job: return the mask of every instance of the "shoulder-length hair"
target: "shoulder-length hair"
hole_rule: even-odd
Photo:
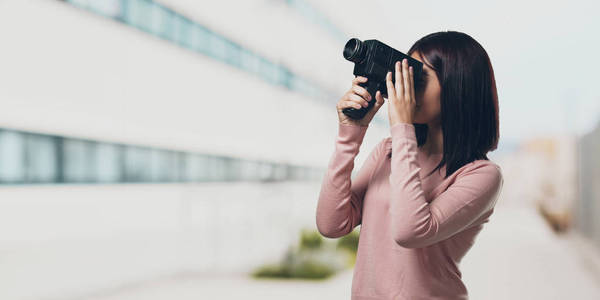
[[[486,153],[497,148],[499,137],[499,123],[498,100],[494,74],[490,59],[483,47],[472,37],[464,33],[455,31],[444,31],[429,34],[416,41],[407,53],[409,55],[416,51],[425,59],[424,63],[436,72],[441,88],[440,98],[441,116],[441,127],[443,134],[443,158],[430,174],[446,165],[446,178],[463,166],[475,160],[489,160]],[[413,123],[419,148],[426,142],[428,125],[424,124]],[[387,157],[392,157],[390,152]]]

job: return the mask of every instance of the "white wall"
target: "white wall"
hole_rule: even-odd
[[[100,17],[58,1],[4,1],[0,6],[0,30],[2,45],[0,80],[3,84],[0,95],[3,106],[0,112],[0,126],[41,132],[194,151],[214,153],[324,167],[330,154],[337,128],[336,98],[329,103],[319,103],[314,100],[273,85],[232,67],[169,43],[107,18]],[[389,134],[374,123],[365,141],[366,148],[372,148],[377,141]],[[352,80],[351,63],[345,61],[348,72],[331,73],[337,83],[342,78],[348,89]],[[320,60],[315,65],[332,58],[326,50],[322,58],[311,52],[311,59]],[[284,44],[297,40],[290,33],[290,41],[272,40],[273,44]],[[337,59],[343,61],[340,47]],[[308,65],[303,60],[299,65]],[[331,65],[325,64],[324,71]],[[301,33],[302,27],[295,30]]]
[[[213,273],[237,272],[248,273],[261,264],[279,261],[288,246],[297,242],[300,228],[315,227],[314,218],[319,182],[309,183],[232,184],[208,184],[112,185],[16,186],[0,188],[0,299],[62,299],[116,288],[120,286],[184,272]]]

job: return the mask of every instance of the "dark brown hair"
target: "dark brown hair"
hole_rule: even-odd
[[[443,31],[429,34],[423,37],[413,44],[407,54],[410,55],[416,51],[423,57],[428,66],[436,72],[441,88],[440,96],[441,118],[441,127],[443,134],[443,156],[441,161],[428,175],[446,165],[446,178],[460,168],[466,164],[479,159],[489,160],[486,153],[497,148],[499,137],[499,117],[497,91],[493,69],[489,57],[483,47],[470,36],[464,33],[455,31]],[[427,136],[428,124],[413,123],[418,146],[425,144]],[[391,151],[387,156],[391,158]]]

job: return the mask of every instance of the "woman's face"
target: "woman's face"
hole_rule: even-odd
[[[423,73],[424,87],[422,92],[415,92],[416,109],[414,117],[414,123],[425,124],[438,122],[439,124],[441,110],[440,97],[441,87],[437,76],[434,70],[428,67],[427,64],[423,63]],[[424,58],[421,57],[419,52],[416,51],[411,54],[411,57],[422,62]]]

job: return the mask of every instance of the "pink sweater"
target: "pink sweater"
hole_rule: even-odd
[[[367,158],[355,179],[351,180],[354,161],[368,127],[339,124],[335,147],[320,192],[316,214],[316,223],[319,231],[324,237],[337,238],[349,233],[361,223],[359,244],[352,282],[352,300],[371,300],[468,299],[467,290],[461,279],[459,262],[474,243],[476,237],[492,213],[503,184],[503,179],[500,167],[489,160],[479,160],[466,164],[444,180],[446,167],[423,179],[442,159],[441,153],[428,159],[418,146],[413,124],[399,123],[391,127],[391,136],[381,140]],[[386,156],[391,151],[392,159]]]

